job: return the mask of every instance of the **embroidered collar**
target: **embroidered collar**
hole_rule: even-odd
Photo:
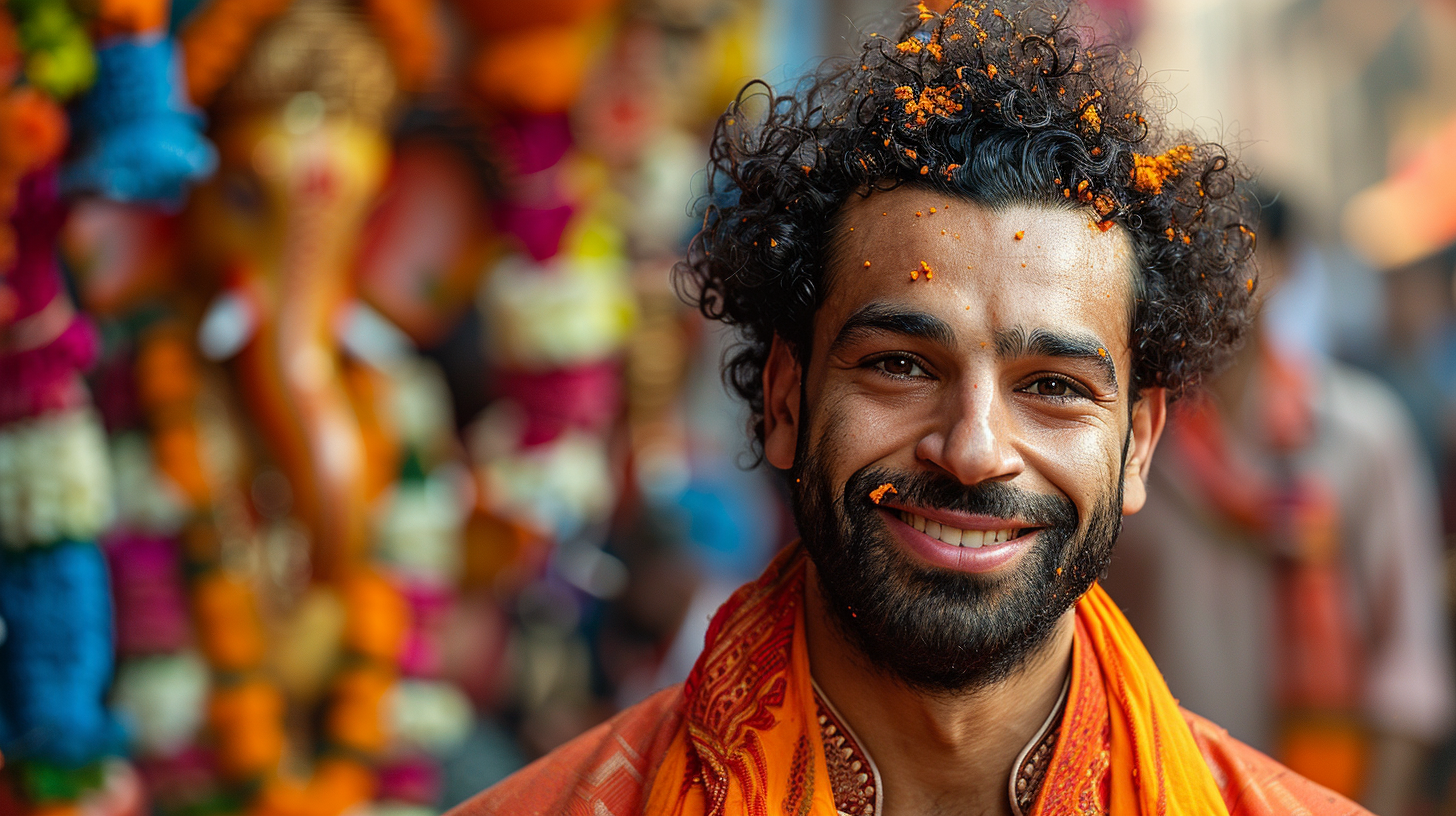
[[[820,687],[814,682],[817,717],[825,750],[830,782],[836,808],[843,816],[877,816],[883,811],[883,786],[878,769],[845,719],[834,707]],[[1022,816],[1030,810],[1043,783],[1059,736],[1070,683],[1070,672],[1055,705],[1037,732],[1018,755],[1008,782],[1008,795],[1013,816]]]

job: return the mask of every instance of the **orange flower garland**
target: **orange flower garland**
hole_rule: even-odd
[[[220,770],[225,777],[234,780],[247,780],[268,774],[276,768],[284,754],[285,736],[280,724],[284,716],[285,700],[277,687],[260,679],[252,679],[233,686],[220,688],[213,692],[208,708],[208,724],[214,736],[214,745]]]
[[[212,564],[212,555],[192,547],[191,559],[204,570],[192,580],[192,595],[199,645],[218,679],[206,712],[220,773],[231,782],[247,785],[262,781],[251,812],[271,816],[336,816],[370,799],[375,787],[371,770],[358,759],[321,759],[309,780],[280,777],[278,768],[287,750],[283,725],[287,704],[282,690],[264,674],[267,642],[254,588],[243,577]],[[381,574],[361,567],[338,587],[347,616],[343,635],[347,666],[333,682],[324,725],[324,743],[364,758],[380,753],[388,744],[387,701],[397,675],[394,666],[409,626],[409,609],[399,592]],[[138,395],[154,431],[154,449],[159,468],[176,483],[201,478],[203,487],[185,492],[199,518],[210,517],[209,503],[218,486],[209,483],[199,444],[201,434],[197,424],[197,401],[201,393],[200,369],[184,333],[176,326],[164,326],[143,337],[137,360]]]
[[[583,84],[588,60],[590,40],[587,32],[580,27],[551,26],[534,28],[489,42],[482,47],[471,70],[475,87],[488,104],[504,109],[542,114],[564,111],[574,102]]]
[[[97,0],[95,8],[95,37],[97,41],[119,35],[130,35],[158,31],[167,26],[170,0]]]

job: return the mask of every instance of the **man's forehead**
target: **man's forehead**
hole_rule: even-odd
[[[877,191],[867,196],[852,196],[841,209],[834,239],[841,246],[867,246],[875,241],[914,248],[943,244],[982,254],[1027,254],[1028,250],[1074,262],[1107,257],[1133,264],[1131,246],[1126,230],[1114,223],[1104,230],[1090,207],[1011,202],[992,207],[927,187],[906,185],[890,190]]]
[[[1123,341],[1130,321],[1134,262],[1129,239],[1122,227],[1102,230],[1089,209],[1018,203],[992,208],[925,187],[907,186],[850,199],[841,213],[831,240],[826,297],[821,316],[838,325],[863,303],[889,300],[944,315],[961,308],[970,317],[1001,324],[984,328],[994,331],[1016,322],[1028,326],[1092,323],[1114,343]],[[837,330],[822,323],[816,330]]]
[[[844,206],[831,238],[828,269],[829,301],[845,283],[862,297],[913,292],[904,285],[920,283],[928,293],[938,285],[950,291],[977,280],[985,289],[1059,289],[1069,296],[1090,286],[1124,307],[1130,304],[1135,263],[1128,235],[1120,225],[1102,230],[1089,209],[1018,203],[991,208],[929,188],[906,186],[861,197],[855,196]]]

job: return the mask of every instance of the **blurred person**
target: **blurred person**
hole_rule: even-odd
[[[1382,273],[1385,298],[1385,342],[1374,347],[1370,367],[1397,391],[1411,415],[1426,455],[1433,464],[1441,487],[1441,508],[1446,532],[1456,530],[1456,308],[1452,296],[1452,272],[1456,246]]]
[[[1220,146],[1164,133],[1151,120],[1143,72],[1127,53],[1104,45],[1081,5],[1028,2],[950,6],[940,15],[920,4],[894,40],[872,35],[856,62],[828,65],[796,94],[744,91],[716,127],[708,188],[718,190],[677,282],[706,315],[736,327],[742,343],[727,361],[726,379],[748,403],[762,457],[786,475],[801,538],[718,610],[693,673],[466,803],[457,813],[732,814],[1086,813],[1363,813],[1357,805],[1292,773],[1176,703],[1130,625],[1097,584],[1125,515],[1139,510],[1169,401],[1227,358],[1243,334],[1252,308],[1252,215],[1238,185],[1243,173]]]
[[[1289,207],[1276,198],[1262,207],[1257,253],[1263,286],[1253,335],[1228,370],[1172,411],[1142,513],[1127,520],[1105,587],[1124,609],[1181,702],[1221,723],[1234,736],[1381,813],[1402,813],[1410,802],[1424,746],[1443,736],[1452,714],[1452,683],[1442,607],[1441,545],[1435,487],[1410,417],[1392,392],[1372,376],[1281,341],[1264,299],[1285,277],[1293,249]]]

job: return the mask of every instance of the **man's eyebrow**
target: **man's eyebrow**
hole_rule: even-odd
[[[1106,385],[1115,391],[1118,386],[1116,366],[1105,344],[1092,335],[1060,333],[1046,328],[1037,328],[1028,333],[1025,328],[1019,326],[997,332],[994,340],[998,357],[1005,358],[1028,356],[1069,358],[1091,361],[1100,368],[1106,380]]]
[[[948,347],[956,345],[955,333],[948,323],[928,313],[877,302],[860,307],[842,325],[830,348],[831,353],[871,333],[882,332],[923,339]]]

